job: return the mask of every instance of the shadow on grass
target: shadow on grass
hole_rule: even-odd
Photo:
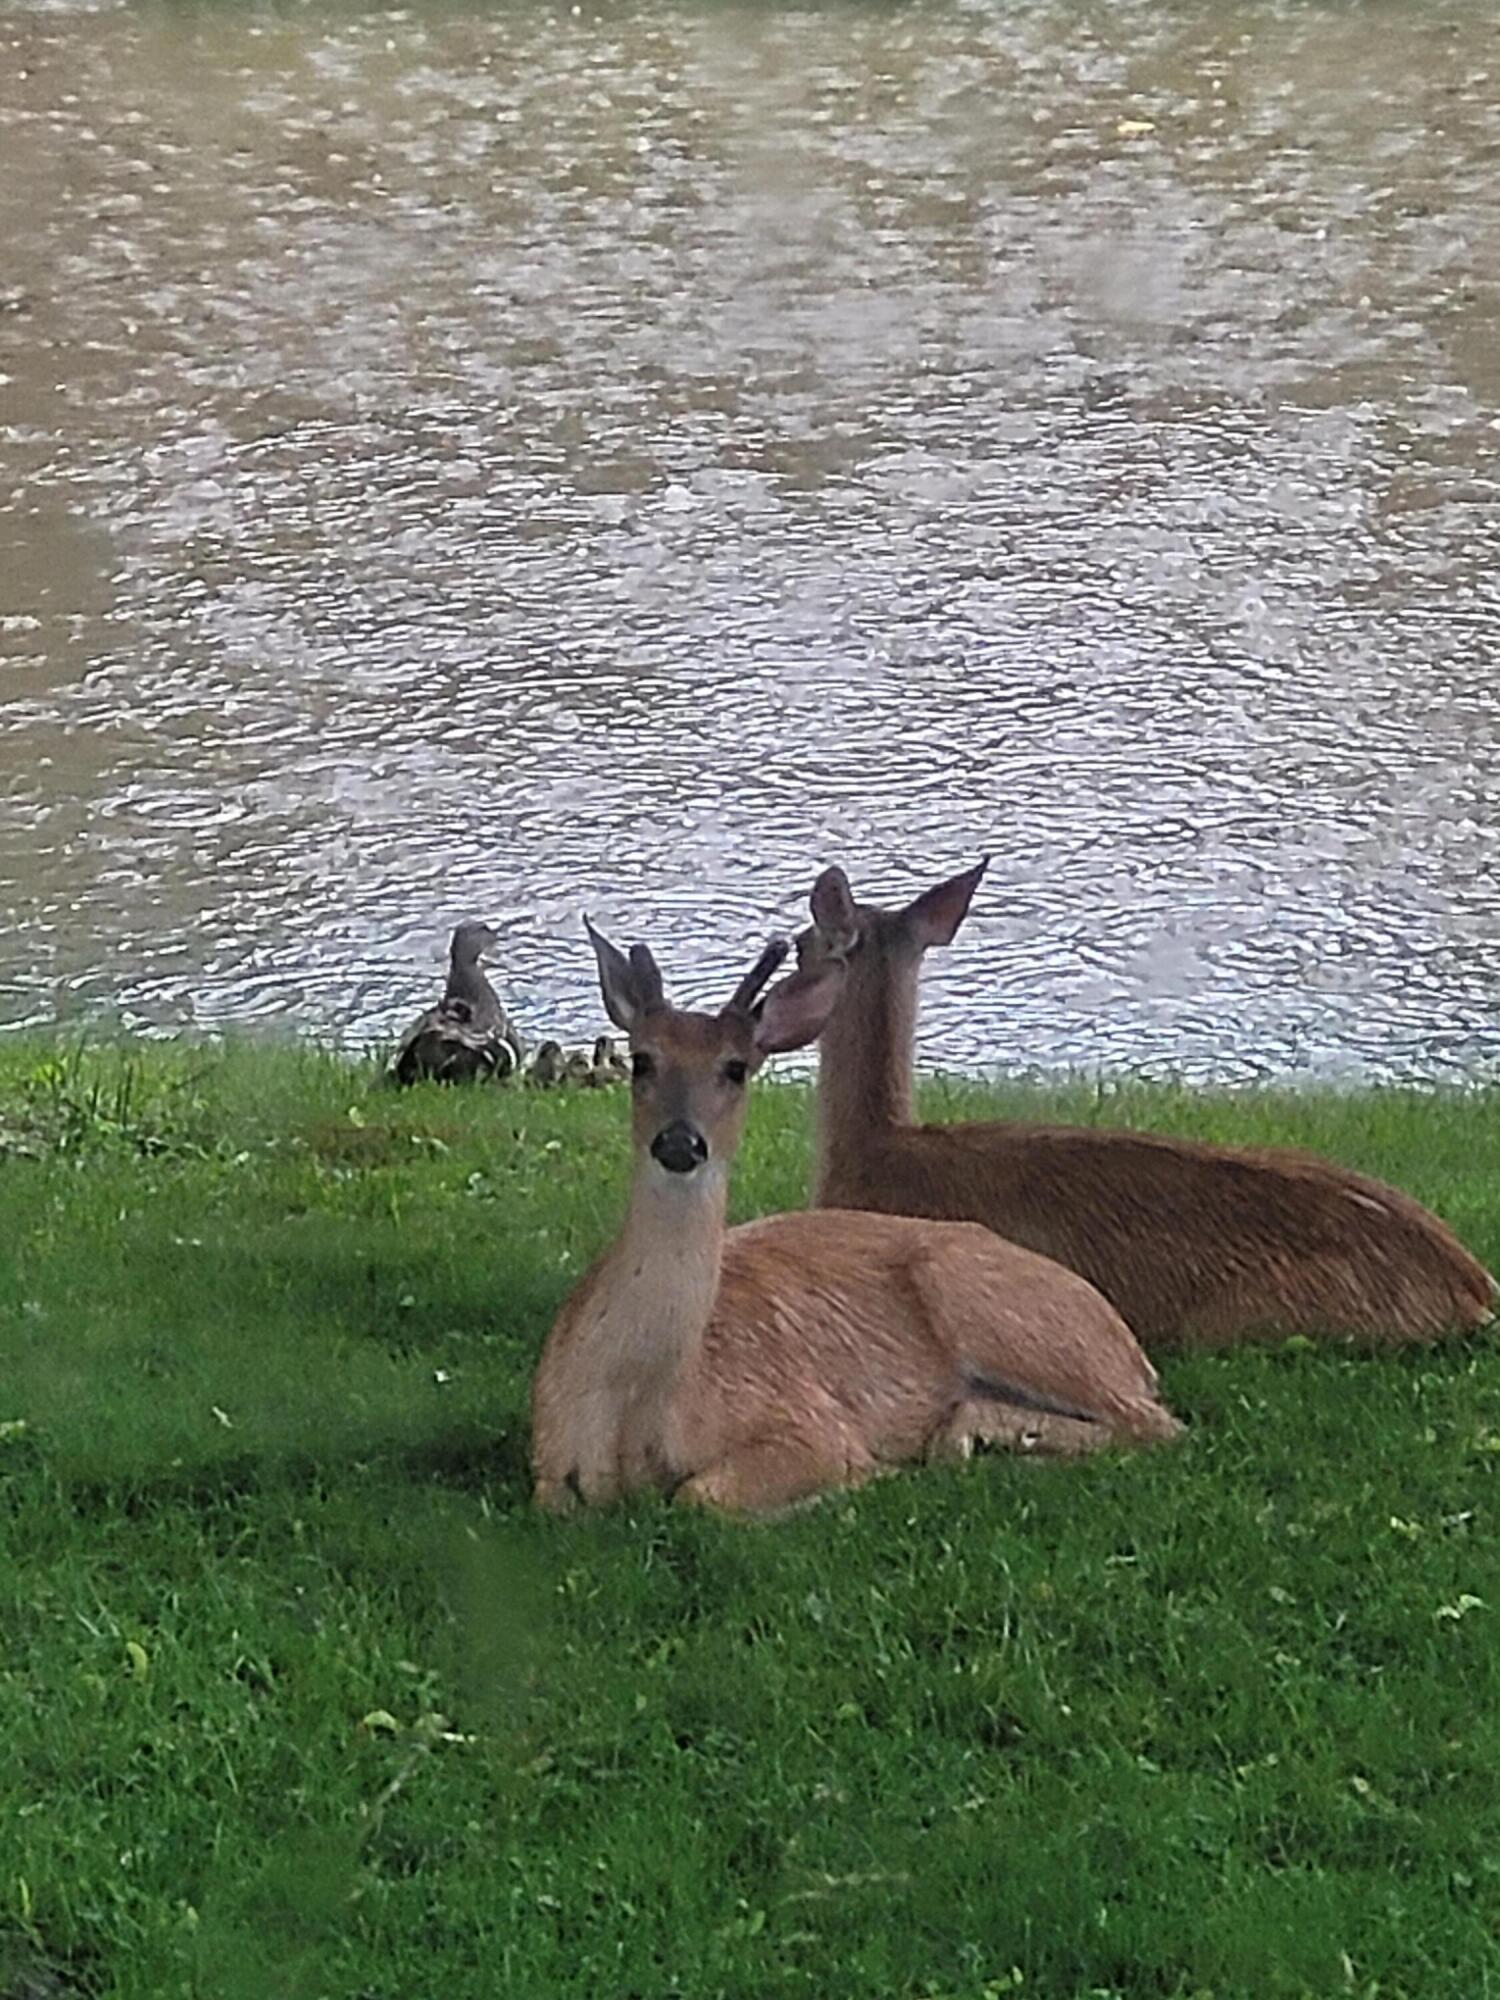
[[[58,1473],[59,1494],[75,1514],[84,1517],[110,1514],[133,1518],[169,1505],[208,1508],[275,1491],[308,1491],[354,1468],[386,1474],[416,1485],[489,1495],[511,1509],[523,1505],[530,1493],[529,1436],[523,1422],[498,1431],[470,1423],[418,1440],[392,1434],[351,1436],[314,1451],[302,1446],[226,1455],[156,1468],[138,1465],[107,1469],[80,1462]]]
[[[362,1218],[315,1216],[292,1231],[279,1228],[218,1240],[210,1252],[147,1239],[131,1246],[132,1276],[141,1284],[156,1278],[158,1296],[179,1301],[184,1320],[202,1317],[201,1294],[186,1290],[186,1280],[212,1287],[216,1324],[221,1337],[260,1342],[268,1331],[283,1339],[330,1330],[395,1355],[417,1354],[442,1345],[457,1333],[535,1353],[571,1282],[568,1271],[541,1263],[526,1240],[512,1237],[472,1243],[460,1233],[376,1231]]]
[[[74,1451],[50,1462],[58,1498],[79,1518],[116,1515],[130,1520],[180,1505],[203,1510],[273,1493],[298,1493],[347,1483],[351,1473],[380,1476],[412,1486],[485,1497],[503,1513],[524,1509],[530,1496],[529,1429],[525,1411],[511,1404],[492,1423],[463,1420],[416,1435],[394,1425],[329,1431],[319,1437],[161,1461],[131,1455],[119,1462]],[[1415,1423],[1419,1408],[1432,1417],[1464,1407],[1489,1341],[1481,1337],[1376,1353],[1339,1344],[1321,1348],[1300,1340],[1224,1354],[1175,1353],[1162,1358],[1168,1400],[1187,1427],[1183,1450],[1196,1438],[1233,1457],[1233,1438],[1255,1428],[1293,1377],[1318,1411],[1366,1410],[1372,1418],[1398,1404]],[[41,1445],[23,1440],[11,1447],[10,1470],[40,1472],[49,1460]]]
[[[101,1990],[88,1953],[61,1954],[42,1949],[31,1939],[14,1931],[0,1930],[0,2000],[83,2000]]]

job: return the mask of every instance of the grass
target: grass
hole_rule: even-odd
[[[0,1492],[0,1997],[243,2000],[899,1996],[908,1999],[1500,1995],[1499,1354],[1482,1343],[1378,1359],[1301,1348],[1170,1362],[1165,1386],[1193,1432],[1180,1451],[1064,1468],[998,1459],[902,1476],[764,1529],[644,1505],[561,1525],[528,1512],[524,1408],[530,1365],[562,1292],[610,1228],[623,1188],[622,1102],[614,1094],[374,1093],[369,1073],[315,1052],[249,1046],[80,1048],[0,1042]],[[1500,1097],[1221,1095],[1079,1085],[1050,1092],[933,1087],[939,1116],[987,1107],[1314,1147],[1412,1188],[1500,1266]],[[741,1216],[802,1199],[809,1105],[800,1088],[761,1086],[735,1192]]]

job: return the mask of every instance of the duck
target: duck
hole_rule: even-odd
[[[466,920],[452,932],[448,980],[441,1000],[416,1020],[402,1037],[386,1071],[390,1081],[404,1085],[427,1079],[443,1082],[501,1081],[521,1070],[523,1044],[480,965],[483,955],[499,944],[498,932],[487,923]]]
[[[563,1078],[563,1051],[559,1042],[549,1039],[540,1044],[536,1051],[526,1075],[527,1082],[536,1088],[549,1088],[558,1085]]]
[[[593,1078],[591,1057],[581,1049],[569,1050],[563,1061],[562,1082],[573,1087],[585,1087],[591,1085]]]
[[[612,1086],[630,1077],[629,1068],[618,1055],[609,1035],[596,1038],[591,1054],[580,1048],[565,1049],[557,1040],[548,1040],[539,1045],[526,1073],[527,1081],[537,1087],[591,1088]]]
[[[612,1037],[601,1034],[594,1043],[590,1075],[590,1082],[596,1087],[611,1087],[631,1079],[631,1068],[616,1052]]]

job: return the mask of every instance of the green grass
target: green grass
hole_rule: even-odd
[[[1192,1433],[1180,1450],[1067,1467],[995,1459],[904,1476],[759,1529],[648,1504],[559,1524],[527,1510],[525,1387],[551,1312],[618,1212],[625,1161],[617,1094],[373,1093],[369,1073],[314,1053],[263,1047],[74,1049],[0,1043],[0,1483],[0,1995],[242,2000],[838,1996],[1464,1996],[1500,1995],[1500,1352],[1481,1344],[1379,1358],[1298,1349],[1170,1362],[1164,1380]],[[1412,1188],[1500,1266],[1500,1096],[1207,1096],[1078,1085],[1049,1093],[934,1087],[940,1116],[986,1107],[1314,1147]],[[801,1200],[809,1106],[800,1088],[761,1087],[735,1193],[741,1216]]]

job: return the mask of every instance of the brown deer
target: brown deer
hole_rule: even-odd
[[[834,1212],[780,1214],[726,1231],[728,1177],[744,1124],[748,1082],[768,1055],[814,1041],[842,987],[841,967],[791,976],[760,997],[788,947],[771,944],[719,1013],[679,1011],[667,1003],[658,966],[644,945],[624,955],[589,925],[607,1013],[630,1039],[634,1165],[628,1212],[620,1233],[567,1298],[546,1340],[531,1391],[535,1499],[549,1509],[603,1502],[644,1487],[732,1510],[771,1511],[907,1459],[965,1455],[977,1440],[1063,1453],[1172,1438],[1180,1428],[1158,1398],[1155,1372],[1116,1312],[1078,1276],[972,1225]]]
[[[913,1124],[913,1053],[922,957],[953,940],[988,864],[983,861],[892,912],[856,903],[842,869],[826,868],[811,890],[812,925],[797,941],[804,973],[843,965],[846,979],[820,1039],[814,1206],[975,1221],[1083,1275],[1110,1300],[1144,1343],[1220,1345],[1248,1336],[1301,1333],[1397,1342],[1476,1328],[1493,1315],[1497,1287],[1441,1221],[1404,1193],[1315,1157],[1289,1151],[1233,1149],[1128,1131],[1002,1123]]]

